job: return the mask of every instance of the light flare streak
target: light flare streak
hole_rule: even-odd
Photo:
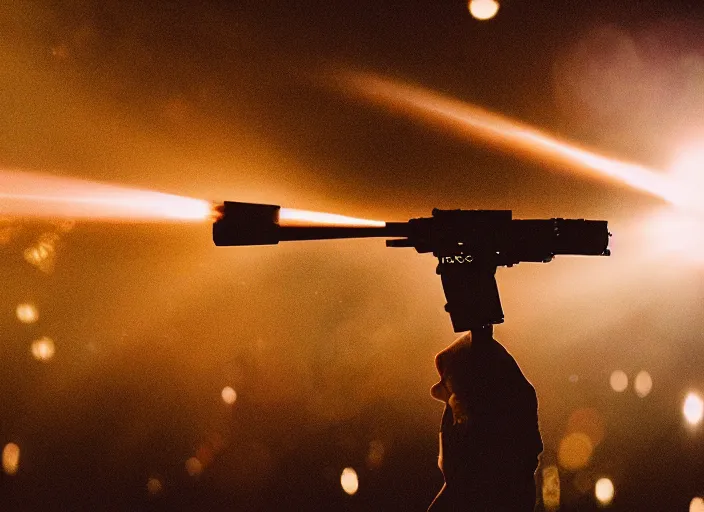
[[[0,215],[10,217],[19,217],[49,219],[76,219],[94,221],[133,222],[156,222],[173,221],[196,222],[209,220],[212,215],[212,205],[209,201],[152,191],[131,188],[71,178],[19,171],[0,171]]]
[[[516,152],[543,162],[584,172],[590,176],[624,184],[634,189],[662,199],[673,204],[703,213],[704,209],[699,201],[694,201],[687,183],[677,181],[657,170],[641,165],[607,157],[558,138],[529,125],[479,107],[419,86],[389,79],[370,73],[347,72],[337,75],[339,84],[349,93],[410,117],[443,127],[458,135],[493,146],[508,152]]]
[[[386,222],[382,221],[363,219],[328,213],[310,211],[288,208],[281,208],[279,215],[279,223],[283,226],[303,226],[314,225],[333,226],[356,227],[384,227]]]
[[[213,203],[205,200],[72,178],[20,171],[0,171],[0,216],[45,219],[71,219],[93,221],[122,222],[201,222],[214,220],[217,214]],[[286,226],[320,225],[327,226],[368,226],[383,227],[386,222],[290,208],[280,208],[280,224]]]

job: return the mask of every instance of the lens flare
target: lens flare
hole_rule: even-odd
[[[197,477],[202,473],[203,469],[203,465],[201,461],[196,457],[191,457],[186,461],[185,465],[187,473],[192,477]]]
[[[18,171],[0,171],[0,215],[11,217],[25,217],[47,219],[78,219],[96,221],[131,222],[197,221],[208,221],[212,214],[212,205],[208,201],[151,191],[130,188],[70,178]]]
[[[704,400],[697,394],[691,391],[687,396],[683,405],[683,415],[688,423],[693,426],[700,424],[704,416]]]
[[[231,386],[227,386],[222,389],[221,394],[222,400],[228,405],[233,405],[237,398],[237,393]]]
[[[691,500],[689,508],[689,512],[704,512],[704,498],[698,497],[696,497]]]
[[[348,467],[343,470],[340,478],[340,482],[343,489],[348,495],[354,495],[358,490],[359,485],[358,482],[358,477],[356,472],[352,467]]]
[[[499,3],[495,0],[470,0],[468,4],[468,9],[473,17],[479,20],[488,20],[494,17],[497,13],[499,9]]]
[[[678,183],[682,190],[682,194],[687,194],[687,201],[691,203],[700,200],[701,196],[704,191],[704,150],[701,139],[698,143],[684,145],[677,154],[670,169],[670,175],[674,181]]]
[[[31,347],[31,352],[34,358],[39,361],[48,361],[54,357],[56,349],[53,340],[45,336],[32,342]]]
[[[588,465],[592,455],[594,447],[590,439],[586,434],[579,432],[573,432],[564,437],[560,442],[558,452],[558,459],[561,466],[567,470],[574,471],[584,468]]]
[[[150,495],[156,495],[160,494],[163,490],[163,485],[160,479],[155,477],[150,477],[147,482],[147,489]]]
[[[519,122],[477,106],[449,97],[422,87],[388,79],[375,74],[350,72],[338,74],[338,82],[347,92],[412,118],[416,118],[447,129],[458,135],[493,146],[505,151],[516,152],[543,162],[584,172],[592,177],[618,182],[666,201],[702,212],[704,208],[691,194],[683,184],[675,182],[663,173],[648,167],[607,157],[560,139],[527,124]]]
[[[652,378],[648,372],[642,369],[636,376],[634,382],[634,389],[637,395],[641,398],[645,398],[651,392],[653,384]]]
[[[662,209],[653,212],[645,219],[642,226],[643,235],[649,246],[649,251],[665,257],[676,256],[681,263],[700,264],[704,261],[704,236],[702,232],[703,222],[700,216],[672,209]]]
[[[20,449],[18,445],[14,443],[7,443],[3,449],[2,454],[2,463],[4,472],[8,475],[14,475],[18,472],[20,457]]]
[[[385,222],[381,221],[362,219],[333,214],[303,210],[288,208],[281,208],[279,215],[279,225],[286,226],[322,225],[337,226],[362,227],[366,226],[377,227],[385,227]]]
[[[607,505],[611,503],[613,499],[615,491],[613,482],[608,478],[601,478],[596,482],[595,487],[595,496],[601,505]]]
[[[615,370],[611,375],[609,380],[611,388],[615,391],[619,393],[625,391],[628,386],[628,377],[625,372],[619,370]]]
[[[37,308],[33,304],[29,303],[19,304],[16,308],[16,313],[17,319],[21,322],[25,324],[30,324],[35,322],[39,319],[39,314]]]

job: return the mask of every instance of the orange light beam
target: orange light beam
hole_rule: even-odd
[[[701,210],[703,206],[693,204],[686,189],[658,171],[648,167],[607,157],[550,135],[536,128],[482,108],[441,94],[425,88],[389,79],[372,73],[344,72],[335,76],[344,91],[415,119],[419,119],[450,130],[458,135],[487,144],[508,152],[517,152],[529,157],[558,166],[566,165],[573,169],[582,171],[593,177],[618,182],[671,203]]]
[[[19,171],[0,171],[0,216],[50,219],[65,218],[92,221],[123,222],[172,222],[176,221],[195,222],[212,221],[216,215],[213,203],[205,200],[78,179]],[[364,226],[384,227],[385,222],[289,208],[281,208],[279,221],[282,226],[304,226],[309,225],[359,227]]]
[[[66,218],[93,221],[128,222],[200,222],[210,220],[212,215],[212,203],[204,200],[71,178],[18,171],[0,171],[0,216],[39,218],[49,219]]]
[[[279,212],[279,224],[283,226],[310,226],[314,225],[329,226],[356,227],[362,227],[366,226],[377,227],[384,227],[386,223],[382,221],[362,219],[327,213],[287,208],[281,208]]]

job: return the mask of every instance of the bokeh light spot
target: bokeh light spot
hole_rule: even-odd
[[[156,495],[160,494],[163,490],[163,485],[160,479],[155,477],[148,478],[147,487],[148,492],[152,495]]]
[[[583,468],[588,464],[592,454],[593,446],[590,439],[586,434],[579,432],[575,432],[569,434],[563,438],[560,442],[558,453],[558,459],[561,466],[570,471],[575,471]]]
[[[704,512],[704,499],[700,497],[696,497],[691,500],[689,508],[689,512]]]
[[[200,460],[196,457],[192,457],[187,460],[185,464],[186,470],[191,477],[196,477],[200,475],[203,470],[203,466]]]
[[[354,495],[357,491],[359,486],[357,473],[353,468],[349,467],[343,469],[340,479],[341,486],[346,494],[350,495]]]
[[[600,413],[595,408],[582,408],[573,411],[568,420],[567,427],[567,433],[581,433],[587,436],[590,440],[592,447],[594,447],[601,443],[605,434],[605,428],[604,421]]]
[[[3,449],[2,456],[2,463],[4,472],[8,475],[14,475],[17,473],[19,466],[20,453],[20,449],[18,445],[14,443],[7,443]]]
[[[634,388],[635,392],[640,398],[644,398],[651,392],[653,383],[650,374],[646,371],[643,370],[638,373],[635,378],[634,383]]]
[[[603,505],[607,505],[611,503],[613,499],[615,490],[613,483],[610,479],[606,478],[600,478],[595,485],[595,496],[599,503]]]
[[[16,315],[19,321],[25,324],[29,324],[33,323],[37,321],[39,316],[37,309],[33,304],[28,303],[24,303],[18,305],[16,309]]]
[[[384,444],[378,440],[374,440],[370,442],[368,451],[366,459],[367,465],[370,469],[378,468],[382,464],[385,453],[385,449]]]
[[[557,466],[551,465],[542,469],[542,499],[545,510],[551,511],[558,510],[560,506],[560,486],[559,471]]]
[[[237,398],[237,393],[231,386],[227,386],[223,388],[221,394],[222,400],[229,405],[233,405]]]
[[[54,357],[55,353],[55,345],[52,339],[45,336],[41,338],[34,341],[31,345],[31,352],[34,358],[40,361],[48,361]]]
[[[205,442],[199,446],[196,452],[196,458],[201,464],[203,468],[207,467],[214,459],[215,455],[215,449],[211,446],[209,442]]]
[[[499,9],[499,3],[495,0],[469,0],[468,7],[470,13],[475,19],[482,20],[488,20],[494,17],[497,13]]]
[[[683,413],[686,420],[690,425],[697,425],[701,422],[704,415],[704,402],[698,394],[692,392],[687,395],[683,405]]]
[[[617,392],[622,392],[626,390],[628,386],[628,377],[625,372],[620,370],[616,370],[611,374],[610,379],[610,384],[612,389]]]

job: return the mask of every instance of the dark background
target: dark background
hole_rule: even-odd
[[[372,71],[425,86],[515,118],[610,155],[667,170],[681,144],[704,139],[704,8],[696,1],[504,1],[495,20],[474,21],[463,1],[153,2],[80,1],[34,2],[19,0],[0,7],[0,163],[3,169],[30,170],[206,198],[265,202],[368,218],[403,220],[443,207],[513,209],[516,217],[581,217],[609,219],[614,237],[612,258],[563,258],[547,266],[526,264],[498,273],[507,320],[496,332],[537,388],[545,447],[541,466],[559,465],[563,510],[594,510],[593,482],[607,475],[616,487],[613,510],[687,511],[692,497],[704,495],[704,431],[686,427],[680,410],[687,391],[703,388],[701,244],[679,252],[669,246],[672,237],[651,237],[650,214],[668,206],[626,187],[510,156],[355,100],[320,82],[331,69]],[[71,227],[6,218],[0,223],[0,444],[16,443],[21,449],[18,473],[0,475],[1,510],[425,510],[443,481],[436,467],[437,429],[442,408],[427,392],[436,379],[432,356],[454,339],[432,258],[370,241],[302,243],[250,249],[215,249],[208,226],[78,223]],[[557,452],[572,413],[583,408],[595,412],[605,432],[582,470],[561,467]],[[611,391],[608,377],[619,368],[632,379],[642,369],[653,377],[653,391],[646,397]],[[59,235],[44,270],[28,264],[22,253],[47,232]],[[53,338],[57,354],[48,362],[33,360],[29,344],[43,335]],[[340,488],[340,472],[350,465],[359,474],[359,491],[350,497]],[[40,321],[26,326],[14,317],[17,303],[35,303]],[[238,392],[234,406],[224,405],[219,392],[228,384]],[[197,456],[203,471],[191,477],[184,463]],[[148,479],[159,479],[160,492],[149,493]]]

